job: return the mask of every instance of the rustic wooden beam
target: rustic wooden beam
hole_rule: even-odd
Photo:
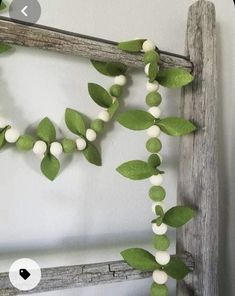
[[[126,53],[118,49],[115,42],[102,39],[65,31],[36,24],[32,26],[25,23],[15,22],[8,18],[0,17],[0,41],[9,44],[31,47],[53,51],[66,54],[76,55],[91,59],[102,61],[122,62],[128,66],[139,68],[144,67],[143,58],[143,54],[132,54]],[[178,67],[183,68],[191,72],[192,68],[192,64],[186,57],[161,51],[161,63],[162,67]]]
[[[218,296],[218,232],[219,228],[218,205],[219,192],[218,187],[217,131],[217,83],[216,60],[216,27],[215,6],[210,2],[200,0],[191,6],[189,11],[186,44],[186,53],[190,58],[194,65],[194,82],[189,86],[184,89],[182,97],[182,115],[198,124],[199,130],[193,135],[181,138],[180,149],[180,157],[178,191],[178,203],[192,206],[198,210],[198,215],[194,220],[184,227],[177,231],[177,251],[181,253],[186,250],[192,254],[196,263],[194,272],[190,274],[184,281],[179,282],[177,289],[177,295],[182,296],[196,295],[205,296]]]
[[[150,276],[150,274],[146,272],[144,273],[131,269],[127,264],[121,261],[111,262],[104,263],[83,265],[65,266],[50,268],[45,268],[41,270],[42,274],[41,282],[39,284],[36,288],[30,291],[26,292],[21,292],[13,287],[10,283],[8,273],[0,274],[0,295],[10,296],[15,295],[40,293],[41,292],[60,290],[102,284],[145,278]]]
[[[112,262],[108,262],[83,265],[65,266],[49,268],[45,268],[41,269],[42,275],[41,281],[35,289],[27,292],[22,292],[14,288],[10,282],[8,273],[0,273],[0,295],[8,296],[32,294],[36,293],[59,290],[90,286],[119,282],[148,278],[152,276],[152,272],[141,272],[133,269],[123,261],[116,261]],[[190,270],[194,270],[194,263],[190,254],[186,253],[180,256],[182,260],[186,263]]]

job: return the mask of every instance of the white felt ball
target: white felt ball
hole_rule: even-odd
[[[158,284],[161,285],[165,284],[166,283],[168,279],[168,274],[167,276],[166,272],[159,270],[155,270],[153,273],[153,281]]]
[[[148,111],[150,114],[156,118],[159,118],[161,115],[161,111],[159,107],[153,106],[155,107],[151,107]]]
[[[5,133],[5,138],[8,143],[14,143],[18,140],[20,136],[19,132],[15,129],[13,128],[9,128]]]
[[[156,202],[152,204],[152,210],[155,215],[155,210],[156,206],[162,206],[160,207],[164,210],[162,211],[165,211],[165,204],[162,202]]]
[[[47,148],[47,144],[44,142],[40,140],[36,142],[35,143],[33,149],[34,154],[38,155],[42,155],[46,152]]]
[[[149,71],[150,63],[146,65],[145,68],[145,74],[148,76],[149,75]]]
[[[145,52],[151,51],[156,49],[154,48],[156,47],[153,41],[149,40],[147,40],[143,43],[142,50]]]
[[[155,125],[154,125],[150,127],[147,131],[148,136],[152,138],[157,137],[159,137],[161,133],[161,131],[159,127]]]
[[[114,80],[114,84],[116,84],[122,86],[126,85],[127,81],[127,80],[126,76],[122,75],[118,75],[120,76],[116,76]]]
[[[149,82],[146,83],[146,88],[148,92],[152,92],[160,90],[159,89],[159,84],[156,80],[152,82],[147,81]]]
[[[166,233],[167,231],[167,225],[163,223],[162,224],[158,226],[156,223],[152,223],[152,229],[154,233],[158,235],[162,235]]]
[[[86,137],[88,141],[92,142],[96,140],[97,136],[96,132],[92,129],[87,129],[86,133]]]
[[[53,142],[52,144],[51,142],[50,149],[50,153],[56,157],[60,156],[63,152],[63,148],[61,144],[57,142]]]
[[[99,112],[98,117],[99,119],[105,122],[108,122],[110,119],[110,115],[108,111],[107,110],[103,110]]]
[[[4,128],[9,125],[9,121],[6,119],[2,117],[0,117],[0,128]]]
[[[81,151],[82,151],[86,148],[87,144],[85,140],[82,138],[78,138],[76,141],[76,145],[78,150]]]
[[[155,257],[156,262],[160,264],[161,265],[167,265],[170,261],[170,254],[168,252],[162,251],[157,251]]]
[[[150,183],[155,186],[159,186],[163,183],[163,179],[162,174],[157,174],[159,175],[154,175],[150,177]]]

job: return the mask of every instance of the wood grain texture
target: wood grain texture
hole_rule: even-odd
[[[68,289],[87,286],[109,283],[131,280],[145,278],[150,276],[150,273],[144,273],[131,269],[127,264],[122,261],[118,261],[116,262],[111,262],[95,264],[84,265],[66,266],[42,269],[42,277],[41,281],[37,287],[31,291],[27,292],[21,292],[14,288],[11,284],[9,280],[8,273],[0,274],[0,295],[8,296],[26,294],[30,294],[49,291]]]
[[[178,284],[177,291],[177,295],[182,296],[218,296],[218,228],[219,223],[218,210],[218,198],[219,194],[218,185],[217,133],[217,91],[216,54],[216,24],[215,9],[214,5],[210,2],[200,0],[191,6],[189,11],[186,44],[186,51],[194,65],[194,74],[195,78],[193,83],[184,89],[182,97],[182,116],[193,121],[198,124],[199,130],[193,135],[182,137],[180,145],[180,159],[178,189],[178,203],[191,206],[198,210],[198,217],[181,229],[177,231],[177,251],[180,253],[186,250],[192,254],[196,263],[194,272],[189,275],[186,279]]]
[[[57,290],[61,290],[81,287],[99,285],[103,284],[135,280],[147,278],[152,276],[152,272],[141,272],[133,269],[123,261],[115,261],[113,262],[107,262],[84,265],[64,266],[60,267],[44,268],[42,270],[42,279],[38,286],[34,289],[28,292],[21,292],[14,288],[10,282],[9,279],[8,273],[0,273],[0,296],[24,295]],[[190,270],[194,270],[194,263],[191,255],[186,253],[180,256],[182,260],[186,263]]]
[[[39,25],[30,26],[20,23],[15,23],[4,17],[0,17],[0,42],[17,45],[31,47],[58,52],[64,54],[78,55],[86,58],[101,61],[121,62],[131,67],[140,68],[144,68],[143,54],[131,54],[123,52],[117,48],[117,43],[110,41],[74,33]],[[161,61],[160,63],[162,67],[178,67],[183,68],[191,72],[192,68],[192,63],[185,58],[180,57],[161,52]]]

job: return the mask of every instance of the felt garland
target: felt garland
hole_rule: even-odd
[[[18,150],[25,151],[31,151],[41,159],[41,171],[49,180],[53,181],[57,176],[60,170],[60,163],[59,159],[62,153],[69,154],[78,152],[82,152],[86,159],[91,163],[98,166],[102,163],[100,154],[93,142],[97,139],[97,135],[103,132],[106,123],[110,121],[117,111],[119,107],[119,103],[118,99],[121,97],[123,89],[127,82],[125,74],[128,68],[124,65],[119,63],[105,63],[92,61],[93,66],[103,74],[114,77],[114,83],[108,91],[98,84],[92,83],[88,83],[88,91],[94,102],[102,108],[98,114],[98,118],[90,122],[90,126],[88,128],[83,115],[76,110],[67,108],[65,112],[65,121],[67,128],[77,136],[72,139],[68,138],[57,139],[55,126],[49,118],[45,117],[39,124],[33,135],[21,134],[16,127],[11,124],[10,120],[0,116],[0,150],[6,145],[15,145]],[[0,44],[0,54],[10,50],[9,46],[5,44]]]
[[[182,87],[190,83],[193,79],[192,75],[184,70],[175,68],[163,69],[159,67],[160,56],[154,43],[150,40],[139,39],[120,43],[118,48],[131,53],[144,52],[144,58],[145,66],[144,71],[148,78],[146,85],[147,93],[145,101],[148,106],[149,110],[129,110],[118,116],[117,121],[125,127],[135,131],[142,130],[147,130],[147,134],[149,138],[146,144],[146,148],[150,155],[147,161],[139,160],[132,160],[124,163],[116,169],[123,176],[133,180],[138,180],[149,179],[151,186],[149,193],[149,197],[153,201],[152,208],[155,218],[152,222],[152,229],[154,234],[153,241],[153,245],[156,250],[154,256],[146,250],[138,248],[125,249],[121,254],[125,261],[132,267],[141,271],[153,271],[153,283],[150,290],[151,296],[168,296],[168,290],[166,283],[169,276],[177,280],[182,280],[189,273],[189,269],[181,259],[176,256],[172,257],[167,250],[170,246],[170,240],[166,234],[169,227],[178,227],[182,226],[194,217],[196,213],[192,208],[181,206],[177,206],[172,208],[167,211],[164,201],[166,196],[166,192],[162,185],[164,178],[164,173],[160,168],[163,159],[159,153],[162,148],[162,144],[160,140],[160,136],[162,132],[168,135],[175,136],[182,136],[194,132],[197,128],[192,122],[178,117],[172,117],[162,118],[159,106],[163,100],[158,90],[161,85],[170,88]]]

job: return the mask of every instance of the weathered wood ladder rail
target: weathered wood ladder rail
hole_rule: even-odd
[[[177,250],[179,254],[184,254],[185,250],[191,253],[195,262],[191,262],[191,257],[185,253],[185,262],[194,270],[185,280],[180,282],[177,287],[177,295],[182,296],[190,295],[205,296],[218,296],[218,188],[217,175],[216,108],[217,102],[216,79],[216,54],[215,9],[213,4],[204,0],[200,0],[190,7],[188,20],[186,44],[186,52],[188,59],[175,55],[162,52],[161,59],[162,66],[167,67],[175,66],[184,68],[193,72],[195,77],[194,82],[183,90],[182,99],[182,112],[183,116],[196,122],[200,130],[194,135],[183,137],[180,143],[180,160],[178,190],[178,203],[192,206],[198,209],[198,217],[187,226],[177,232]],[[113,42],[72,33],[36,25],[30,27],[23,24],[16,24],[5,18],[0,17],[0,40],[10,44],[33,47],[104,61],[120,61],[132,67],[144,67],[142,54],[133,55],[119,51]],[[148,273],[143,273],[132,269],[123,261],[112,262],[79,266],[66,266],[42,269],[42,280],[38,286],[27,294],[64,289],[144,278],[152,275]],[[9,281],[7,273],[1,273],[0,278],[0,295],[15,295],[26,294],[15,290]]]

